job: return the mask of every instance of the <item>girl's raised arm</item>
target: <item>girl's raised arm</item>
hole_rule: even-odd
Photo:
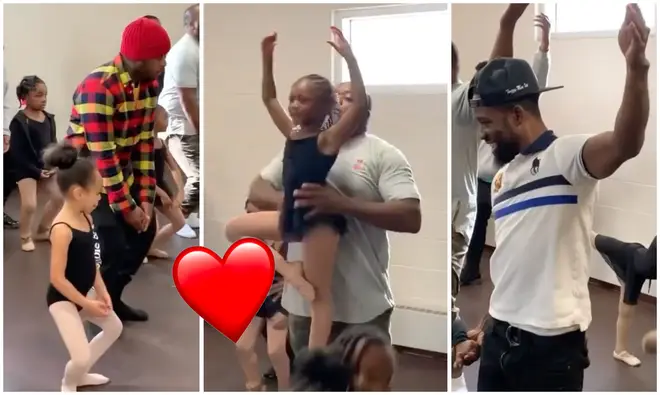
[[[276,88],[273,73],[273,59],[274,49],[277,39],[277,34],[273,33],[263,39],[261,44],[263,69],[262,82],[262,100],[267,109],[270,116],[276,126],[285,137],[289,138],[294,126],[291,120],[282,107],[280,103],[277,99]]]
[[[335,124],[321,134],[319,138],[319,144],[320,148],[324,153],[333,154],[337,153],[343,144],[354,136],[356,130],[364,120],[368,112],[368,102],[366,90],[362,76],[356,59],[348,42],[341,31],[335,27],[330,27],[333,35],[333,40],[328,42],[346,61],[349,71],[351,82],[351,89],[354,101],[351,105]]]

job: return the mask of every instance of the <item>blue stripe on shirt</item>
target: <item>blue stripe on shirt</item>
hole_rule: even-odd
[[[495,211],[494,216],[496,220],[508,215],[527,209],[552,205],[563,205],[578,204],[578,195],[556,195],[554,196],[548,196],[532,198],[530,199],[515,203],[511,205]]]

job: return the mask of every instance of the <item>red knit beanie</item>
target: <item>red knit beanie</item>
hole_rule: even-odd
[[[140,61],[152,59],[159,59],[166,55],[171,47],[170,39],[165,29],[157,22],[147,18],[142,17],[128,24],[123,31],[120,52],[120,54],[133,61]]]

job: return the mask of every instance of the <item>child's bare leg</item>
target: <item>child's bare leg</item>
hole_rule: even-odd
[[[33,220],[37,205],[37,180],[26,178],[17,182],[20,198],[20,207],[19,230],[21,241],[21,248],[25,251],[33,251],[35,248],[32,238],[32,220]]]
[[[263,211],[261,212],[248,213],[231,219],[226,226],[226,236],[229,241],[233,242],[245,237],[253,237],[270,241],[278,241],[282,239],[279,229],[279,212],[275,211]],[[275,270],[283,276],[285,280],[298,289],[302,296],[310,300],[314,298],[314,292],[313,287],[302,277],[302,270],[295,265],[287,263],[283,257],[276,250],[271,247],[274,256],[275,264]]]
[[[171,206],[167,207],[159,207],[157,208],[170,222],[159,228],[152,244],[152,245],[148,255],[166,259],[169,258],[169,254],[165,251],[160,249],[173,235],[185,225],[185,219],[181,210],[180,207]]]
[[[251,322],[236,344],[239,363],[244,373],[246,380],[246,389],[250,391],[260,391],[262,388],[261,374],[259,368],[257,355],[255,350],[256,342],[261,332],[261,329],[264,322],[263,318],[255,317]]]
[[[286,349],[287,327],[288,319],[283,313],[278,313],[266,321],[267,327],[267,347],[269,358],[277,377],[279,391],[285,391],[289,389],[290,363]]]
[[[630,328],[633,321],[634,311],[635,306],[632,306],[624,303],[625,284],[621,284],[620,298],[618,308],[618,313],[616,325],[616,339],[614,352],[613,354],[614,358],[630,366],[638,366],[642,363],[638,358],[629,352],[627,346]]]
[[[44,241],[49,239],[49,234],[50,228],[55,217],[63,205],[63,198],[57,187],[56,180],[56,175],[48,179],[43,181],[42,184],[49,198],[44,208],[40,222],[37,228],[37,232],[35,236],[35,241]]]
[[[279,211],[262,211],[258,212],[244,214],[229,220],[226,226],[226,236],[229,241],[233,242],[245,237],[255,237],[263,240],[276,241],[280,241],[282,237],[279,231]]]
[[[303,269],[305,278],[311,283],[315,292],[315,297],[311,302],[311,320],[309,344],[308,348],[317,348],[326,346],[331,331],[333,312],[333,304],[331,288],[335,259],[340,235],[332,228],[325,225],[320,225],[311,229],[304,239],[303,246]]]

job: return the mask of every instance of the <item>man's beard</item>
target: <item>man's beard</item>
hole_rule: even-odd
[[[496,162],[500,167],[505,165],[512,161],[519,152],[518,144],[510,141],[505,141],[494,144],[493,155]]]

